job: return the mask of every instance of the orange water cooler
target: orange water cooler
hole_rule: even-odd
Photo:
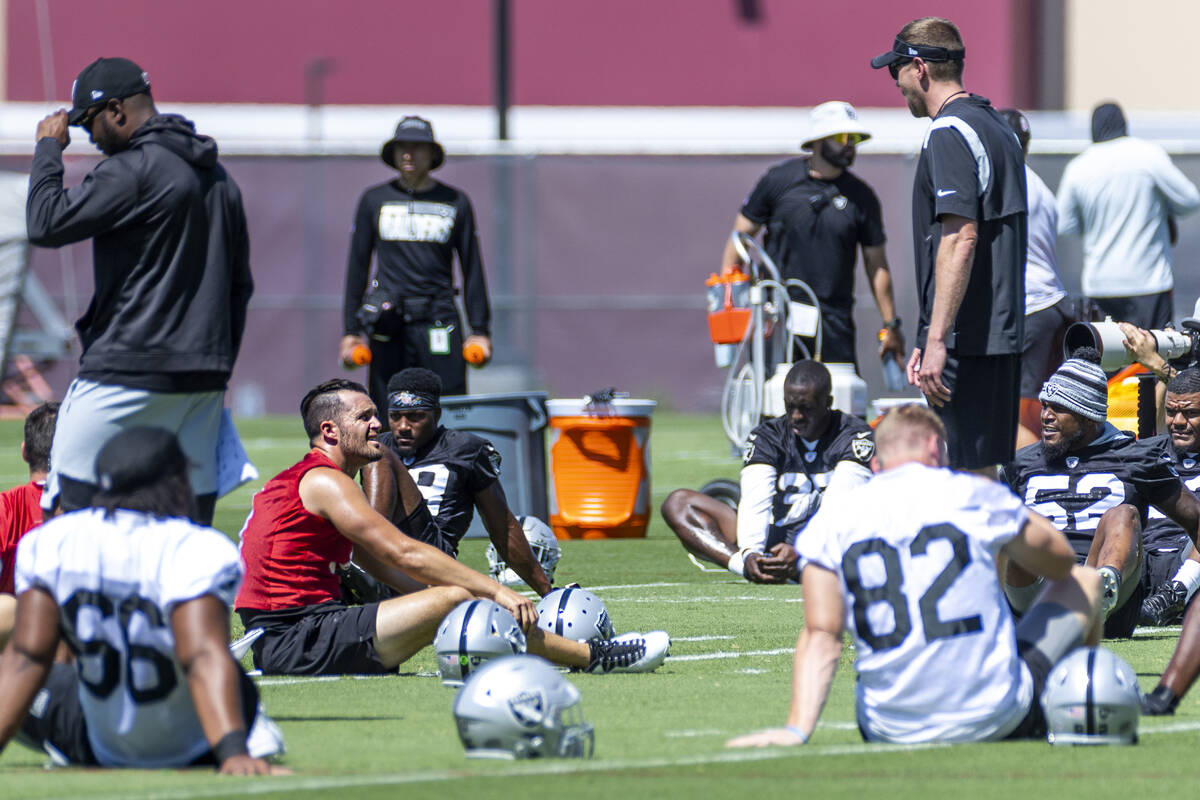
[[[608,402],[589,402],[583,399],[548,400],[550,447],[549,523],[559,539],[637,538],[645,536],[650,516],[650,423],[656,401],[616,398]]]

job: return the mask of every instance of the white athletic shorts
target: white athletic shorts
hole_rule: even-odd
[[[42,509],[50,510],[60,491],[59,475],[93,484],[97,483],[94,467],[96,456],[103,445],[116,433],[127,428],[146,425],[164,428],[175,433],[190,464],[190,479],[197,496],[217,492],[217,447],[224,397],[224,391],[192,393],[158,393],[76,378],[71,383],[59,410],[50,459],[50,470],[42,497]]]

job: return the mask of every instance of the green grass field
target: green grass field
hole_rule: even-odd
[[[854,724],[852,650],[848,647],[820,726],[808,746],[791,750],[725,751],[722,743],[730,736],[784,721],[791,670],[791,650],[804,615],[800,588],[754,586],[729,575],[696,571],[659,518],[644,541],[565,542],[556,582],[578,581],[604,598],[618,630],[668,629],[673,638],[672,657],[651,675],[569,676],[583,694],[584,714],[596,726],[596,752],[593,761],[491,762],[464,759],[450,711],[454,691],[441,686],[428,649],[404,666],[400,677],[320,679],[258,678],[266,707],[286,733],[291,776],[249,780],[222,779],[207,771],[45,770],[45,757],[13,744],[0,757],[0,797],[63,798],[349,797],[686,798],[775,796],[929,798],[937,797],[1018,798],[1027,792],[1052,797],[1190,796],[1195,787],[1191,757],[1200,738],[1200,694],[1186,697],[1177,716],[1142,720],[1140,746],[1131,748],[1055,748],[1036,742],[940,747],[898,747],[862,744]],[[716,418],[657,414],[652,435],[654,501],[657,506],[670,489],[738,473]],[[239,423],[248,450],[265,477],[296,461],[305,450],[298,419],[270,418]],[[1135,667],[1147,689],[1153,686],[1176,642],[1178,628],[1146,632],[1112,647]],[[7,486],[25,479],[17,451],[19,423],[0,423],[0,483]],[[260,482],[226,497],[218,506],[217,526],[235,537]],[[474,539],[465,545],[464,561],[485,569],[484,543]]]

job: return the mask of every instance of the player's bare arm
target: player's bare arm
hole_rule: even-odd
[[[383,455],[379,460],[365,465],[360,472],[363,492],[372,508],[381,515],[390,520],[394,519],[398,505],[399,491],[397,480],[398,471],[404,468],[398,457],[389,448],[384,448]]]
[[[886,256],[886,248],[882,245],[862,247],[863,263],[873,296],[881,316],[881,320],[885,325],[896,319],[892,277]],[[898,362],[904,364],[905,348],[904,337],[898,327],[884,327],[879,349],[880,355],[890,352]]]
[[[952,330],[968,284],[978,235],[976,222],[958,215],[946,214],[941,216],[942,235],[937,251],[935,271],[935,295],[930,316],[926,345],[919,357],[919,366],[916,371],[917,385],[932,404],[939,406],[950,400],[950,392],[942,380],[942,373],[947,361],[946,339]]]
[[[31,703],[49,673],[59,640],[59,608],[53,597],[42,589],[32,588],[18,595],[15,627],[8,645],[0,655],[0,752],[14,735],[25,717]]]
[[[828,696],[841,654],[845,611],[838,577],[834,572],[809,563],[802,572],[805,601],[805,626],[798,639],[794,655],[792,698],[786,727],[767,730],[728,740],[725,746],[733,748],[802,745],[811,737]]]
[[[247,730],[241,707],[238,669],[229,652],[229,610],[221,600],[211,594],[178,604],[171,614],[170,622],[175,641],[176,656],[185,675],[198,719],[206,739],[220,759],[227,748],[233,748],[233,754],[224,757],[219,766],[220,773],[231,775],[256,775],[271,774],[275,771],[265,759],[250,757],[245,746]]]
[[[538,560],[534,557],[522,527],[510,510],[500,482],[496,481],[489,486],[474,495],[474,503],[485,529],[502,560],[540,596],[544,596],[550,592],[552,586]]]
[[[1181,482],[1176,492],[1170,499],[1155,506],[1163,513],[1183,529],[1189,536],[1194,544],[1200,541],[1200,501],[1191,491],[1185,490]]]
[[[385,564],[402,571],[421,582],[433,585],[456,585],[466,589],[478,597],[490,598],[510,611],[524,630],[536,625],[537,613],[533,602],[464,565],[435,548],[406,536],[370,506],[356,483],[342,471],[329,468],[317,468],[306,473],[299,485],[300,498],[306,510],[330,521],[341,534]]]
[[[753,222],[739,213],[734,220],[733,231],[743,233],[755,237],[761,229],[761,225]],[[731,237],[726,237],[720,268],[727,266],[741,263],[741,260],[733,243]]]

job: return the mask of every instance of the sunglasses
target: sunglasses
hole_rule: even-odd
[[[889,72],[893,80],[898,79],[898,75],[901,69],[912,62],[914,60],[910,58],[895,62],[888,65]]]
[[[842,146],[851,145],[856,145],[865,140],[865,136],[858,133],[840,133],[827,137]]]
[[[102,103],[89,107],[84,116],[80,118],[78,125],[90,133],[92,124],[96,118],[106,108],[106,103]]]

